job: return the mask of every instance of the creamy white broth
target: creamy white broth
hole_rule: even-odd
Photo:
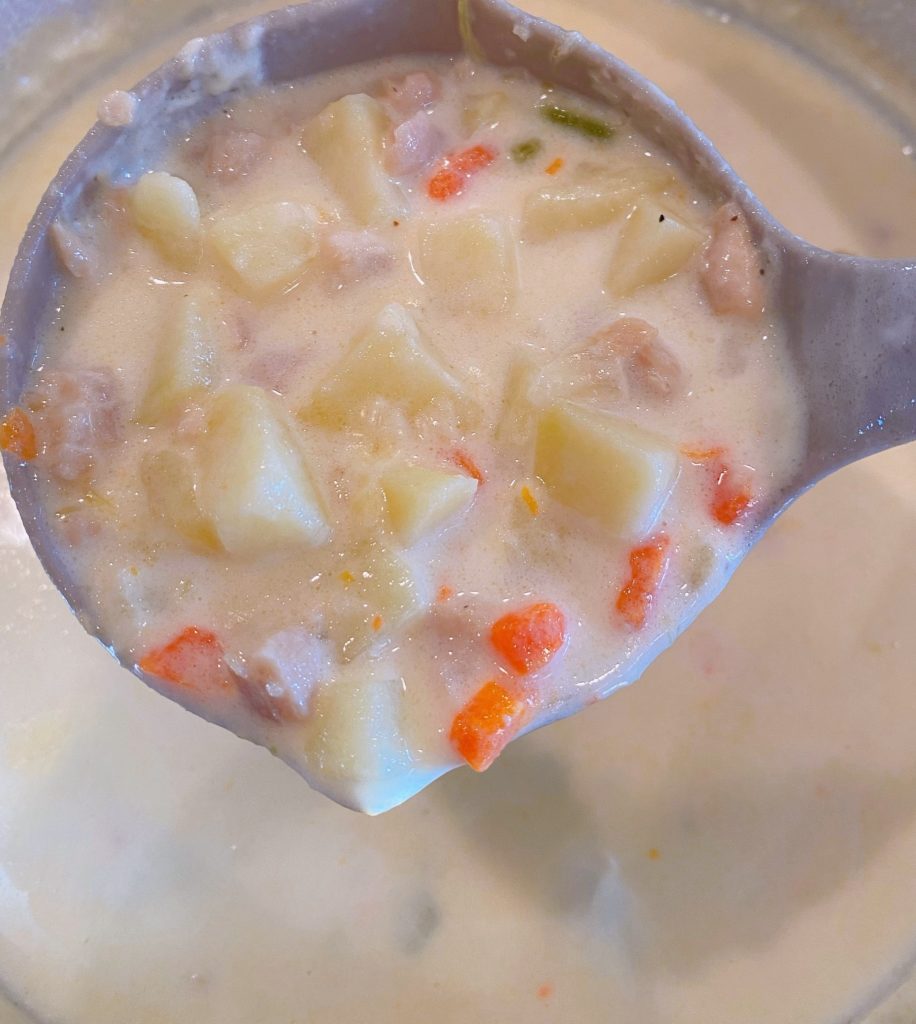
[[[908,626],[914,604],[912,454],[901,450],[827,482],[788,514],[741,571],[727,593],[639,684],[578,718],[524,739],[482,780],[460,772],[390,818],[366,822],[324,803],[269,757],[193,719],[115,669],[71,621],[14,534],[3,542],[11,577],[5,663],[30,684],[5,691],[3,801],[5,874],[1,970],[30,1005],[66,1020],[386,1020],[487,1018],[685,1022],[723,1019],[822,1024],[858,1005],[909,952],[916,896],[910,887],[914,844],[909,683],[915,650]],[[816,241],[869,252],[873,219],[848,219],[861,195],[846,195],[837,208],[802,185],[790,192],[771,176],[752,181],[761,134],[720,91],[702,116],[709,80],[588,9],[545,5],[541,12],[578,25],[657,78],[714,134],[728,111],[736,134],[717,140],[784,220]],[[822,82],[757,42],[654,5],[650,13],[709,55],[741,52],[742,62],[833,106],[871,148],[855,155],[912,173],[894,162],[895,140]],[[18,215],[21,227],[62,152],[79,137],[95,99],[63,134],[55,155],[22,159],[15,178],[33,186]],[[791,116],[784,106],[767,119],[763,162],[777,159],[777,136]],[[808,151],[803,182],[829,173]],[[414,955],[421,935],[438,919],[424,950]],[[784,174],[799,174],[787,153]]]
[[[512,734],[586,706],[639,675],[650,650],[722,587],[760,507],[787,481],[802,451],[804,414],[761,255],[754,251],[739,209],[700,192],[662,150],[654,151],[620,115],[528,78],[461,60],[422,58],[353,68],[232,101],[178,144],[115,170],[115,186],[60,226],[88,253],[63,288],[24,404],[36,425],[44,503],[104,635],[182,703],[271,748],[331,797],[370,814],[387,810],[463,759],[483,771]],[[301,235],[281,255],[303,265],[266,290],[227,264],[227,229],[249,231],[250,210],[304,217],[312,251],[300,258]],[[424,359],[435,361],[438,395],[416,407],[407,382],[380,366],[369,380],[349,355],[360,339],[412,331]],[[203,257],[190,266],[142,221],[145,188],[194,190],[204,226]],[[319,124],[368,110],[379,122],[380,161],[338,182],[323,161]],[[466,495],[438,523],[407,535],[398,521],[395,484],[419,470]],[[503,615],[545,613],[559,632],[542,664],[514,664],[497,634]],[[253,532],[232,493],[287,493],[306,486],[318,529],[279,519],[271,502]],[[279,457],[240,441],[249,417],[277,419],[273,429],[309,481],[266,475]],[[163,347],[178,330],[208,351],[206,370],[178,395]],[[626,254],[636,235],[686,238],[660,271]],[[610,213],[565,226],[579,188],[599,197],[630,189]],[[646,597],[621,605],[635,557],[661,563]],[[613,445],[618,433],[646,465],[631,471],[600,460],[605,435]],[[735,292],[715,277],[716,251],[730,264],[748,260],[748,278]],[[509,725],[489,734],[478,709],[497,699],[510,707]],[[229,663],[211,687],[202,666],[217,645]],[[450,179],[463,154],[485,161],[464,180]],[[216,467],[213,451],[231,437],[242,451]],[[550,122],[541,109],[586,121],[586,131]],[[107,402],[84,437],[85,408]],[[540,151],[513,157],[513,146],[535,140]],[[410,101],[416,86],[430,94],[425,103]],[[607,478],[600,493],[584,477]],[[406,129],[415,149],[398,149]],[[362,162],[347,143],[344,161]]]

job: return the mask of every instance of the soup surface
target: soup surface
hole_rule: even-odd
[[[53,226],[66,278],[28,393],[6,420],[9,445],[37,469],[49,516],[106,637],[177,700],[271,747],[333,798],[369,812],[384,811],[462,760],[483,771],[516,733],[593,702],[627,681],[723,584],[760,502],[786,482],[800,452],[802,413],[777,316],[766,308],[767,270],[737,207],[707,199],[621,117],[512,72],[440,57],[348,69],[235,101],[168,152],[143,149],[143,165],[118,166],[97,194]]]
[[[0,972],[18,1001],[39,1016],[74,1022],[387,1021],[484,1019],[687,1024],[724,1020],[766,1024],[833,1024],[873,1001],[894,970],[910,959],[916,915],[916,764],[913,759],[912,666],[916,658],[913,453],[906,448],[853,468],[822,484],[788,513],[750,557],[724,595],[641,681],[585,714],[533,734],[510,748],[482,780],[462,770],[379,820],[349,814],[313,793],[273,758],[159,699],[85,636],[39,569],[7,503],[1,518],[4,717],[0,729]],[[833,84],[741,29],[651,0],[594,4],[533,0],[528,8],[583,30],[654,78],[696,118],[778,217],[819,245],[895,257],[916,251],[916,178],[896,136]],[[1,195],[4,267],[45,184],[93,116],[101,84],[7,166]],[[129,86],[144,69],[131,67],[114,84]]]

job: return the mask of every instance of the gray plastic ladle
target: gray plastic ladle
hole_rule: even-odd
[[[494,64],[516,66],[624,112],[636,129],[676,160],[690,177],[713,196],[738,202],[765,257],[772,303],[783,313],[791,353],[807,404],[807,451],[794,478],[756,514],[757,536],[793,500],[823,476],[855,460],[916,438],[916,262],[885,262],[831,253],[805,243],[776,222],[709,142],[676,105],[646,79],[586,39],[528,15],[500,0],[469,0],[465,8],[455,0],[314,0],[301,6],[285,8],[194,43],[132,90],[137,102],[136,119],[145,124],[157,122],[165,133],[216,108],[225,85],[287,82],[342,65],[402,54],[461,52],[461,15],[469,22],[481,55]],[[42,321],[62,271],[49,240],[49,227],[58,216],[76,207],[95,176],[129,158],[132,131],[98,125],[79,143],[48,190],[27,230],[13,269],[0,321],[7,343],[0,351],[0,411],[18,403],[40,343]],[[10,486],[33,545],[47,571],[90,631],[104,641],[80,587],[55,549],[32,468],[4,455]],[[640,659],[639,671],[675,638],[669,633]],[[132,671],[131,658],[114,651]]]

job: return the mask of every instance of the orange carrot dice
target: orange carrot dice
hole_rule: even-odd
[[[204,696],[219,695],[233,687],[233,675],[225,662],[222,645],[214,633],[195,627],[188,627],[166,645],[151,651],[140,660],[139,668],[148,674]]]
[[[524,724],[528,706],[525,700],[512,694],[505,687],[494,681],[488,681],[455,716],[450,733],[450,741],[457,751],[474,770],[481,772],[487,769]]]
[[[496,158],[496,152],[485,145],[477,145],[446,158],[438,169],[431,177],[427,185],[427,193],[431,199],[442,201],[455,197],[463,192],[470,177],[491,164]]]
[[[641,629],[646,623],[667,566],[670,540],[666,534],[659,534],[645,544],[632,549],[629,556],[630,578],[621,588],[616,601],[616,610],[632,628]]]
[[[548,664],[564,644],[566,635],[565,617],[561,609],[552,603],[542,602],[530,606],[520,611],[509,613],[495,622],[491,629],[491,644],[515,671],[523,675],[539,670]]]
[[[748,481],[748,473],[735,472],[726,460],[726,450],[723,446],[697,447],[686,446],[681,448],[681,453],[692,462],[706,467],[712,478],[712,496],[709,507],[710,512],[714,519],[723,525],[730,526],[737,522],[751,506],[754,500],[753,492]]]
[[[681,452],[686,458],[695,463],[706,463],[719,458],[724,454],[725,449],[720,446],[704,447],[694,447],[686,446],[681,448]]]
[[[450,158],[451,165],[461,174],[470,175],[491,165],[496,157],[495,151],[486,146],[478,144]]]
[[[710,507],[713,518],[723,525],[729,526],[735,524],[753,504],[753,495],[748,483],[723,462],[717,466],[713,495]]]
[[[520,492],[520,496],[531,514],[538,517],[540,510],[539,503],[530,489],[527,485],[523,485]]]
[[[22,461],[30,461],[37,457],[38,451],[36,434],[31,420],[25,411],[18,407],[14,407],[0,423],[0,450],[7,451]]]
[[[457,450],[451,454],[450,459],[453,463],[482,485],[485,481],[484,474],[472,457],[466,452],[462,450]]]
[[[427,190],[429,197],[442,202],[463,193],[466,181],[466,177],[453,168],[449,167],[442,167],[429,180]]]

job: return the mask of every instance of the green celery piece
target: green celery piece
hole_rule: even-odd
[[[607,141],[615,135],[615,128],[607,123],[582,112],[553,104],[544,104],[538,108],[541,116],[552,123],[572,129],[590,138]]]
[[[524,163],[535,157],[543,149],[543,144],[541,140],[537,138],[532,138],[518,143],[512,147],[510,152],[513,160],[518,163]]]

